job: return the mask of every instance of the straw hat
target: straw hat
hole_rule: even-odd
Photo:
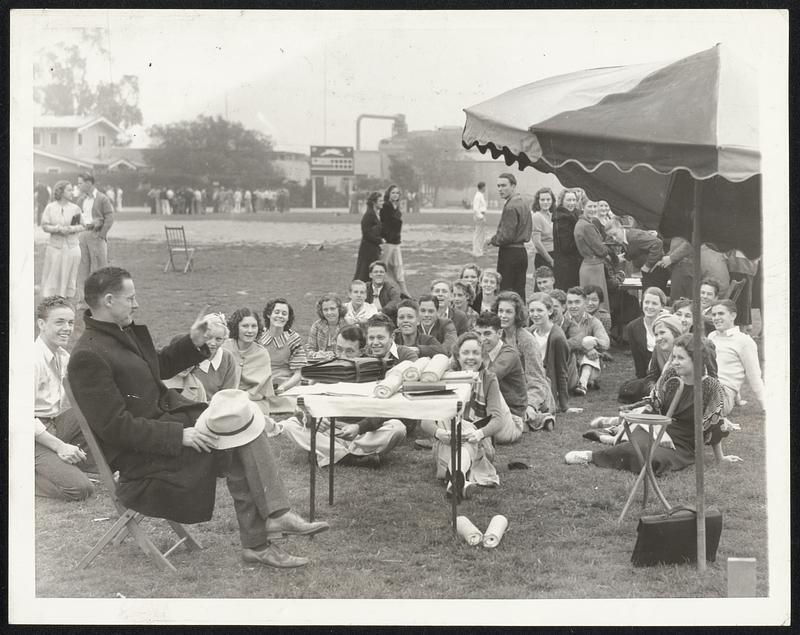
[[[225,389],[217,392],[212,398],[207,409],[201,413],[196,422],[195,428],[200,431],[218,436],[217,449],[221,450],[242,446],[252,441],[261,434],[265,427],[265,418],[259,407],[252,401],[245,392],[237,389]]]

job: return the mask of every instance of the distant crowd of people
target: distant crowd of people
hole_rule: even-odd
[[[276,190],[264,189],[252,190],[239,188],[215,187],[206,189],[186,187],[176,188],[164,187],[160,188],[151,188],[147,193],[151,214],[169,215],[217,213],[230,214],[269,212],[277,211],[281,213],[290,211],[289,198],[289,190],[283,187]]]

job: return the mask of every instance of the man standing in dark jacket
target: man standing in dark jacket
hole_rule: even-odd
[[[224,470],[236,512],[245,561],[284,568],[304,566],[309,560],[290,555],[269,540],[280,534],[311,535],[329,528],[326,522],[309,523],[292,512],[265,432],[243,446],[216,452],[217,436],[199,431],[194,424],[207,404],[192,401],[165,386],[162,381],[208,357],[206,325],[199,319],[191,326],[190,333],[157,352],[147,328],[133,323],[133,315],[138,307],[133,280],[128,272],[118,267],[106,267],[87,277],[83,295],[90,309],[84,313],[85,330],[74,349],[68,365],[68,377],[76,401],[92,429],[112,469],[120,472],[117,494],[124,505],[147,516],[162,517],[184,524],[209,521],[214,507],[217,475]]]
[[[501,290],[512,290],[518,293],[523,300],[525,299],[528,258],[525,243],[530,240],[532,231],[532,219],[530,210],[520,195],[515,192],[517,181],[511,173],[504,173],[498,176],[497,185],[499,195],[505,202],[496,233],[488,243],[498,248],[497,271],[502,275]]]

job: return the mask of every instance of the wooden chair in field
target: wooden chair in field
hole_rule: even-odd
[[[187,244],[184,226],[165,226],[165,231],[169,257],[165,265],[164,272],[166,273],[171,267],[173,271],[177,271],[173,258],[175,254],[184,254],[186,261],[183,271],[184,274],[193,268],[193,262],[195,247],[189,247]]]
[[[108,491],[114,505],[120,515],[116,521],[77,565],[78,569],[87,568],[108,543],[118,545],[130,534],[144,553],[149,556],[161,570],[177,571],[169,561],[168,556],[183,543],[190,552],[203,548],[181,524],[170,520],[166,521],[179,538],[168,550],[162,553],[155,545],[140,525],[143,515],[128,508],[120,501],[116,494],[116,481],[93,432],[77,404],[67,380],[65,384],[66,392],[74,411],[82,433],[88,445],[103,484]]]

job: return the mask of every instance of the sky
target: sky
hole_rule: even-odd
[[[270,135],[278,149],[306,152],[311,144],[356,145],[356,117],[362,113],[386,115],[404,113],[410,130],[464,125],[463,109],[536,79],[587,68],[676,59],[724,42],[735,45],[737,53],[756,67],[767,63],[775,43],[760,26],[787,19],[775,11],[425,11],[211,11],[39,10],[24,12],[32,24],[34,42],[73,42],[83,28],[101,28],[109,55],[91,57],[90,79],[116,80],[123,74],[138,75],[144,127],[209,115],[222,115]],[[379,140],[390,135],[391,122],[366,120],[362,124],[362,149],[375,149]],[[148,141],[140,129],[132,145],[146,145]]]

